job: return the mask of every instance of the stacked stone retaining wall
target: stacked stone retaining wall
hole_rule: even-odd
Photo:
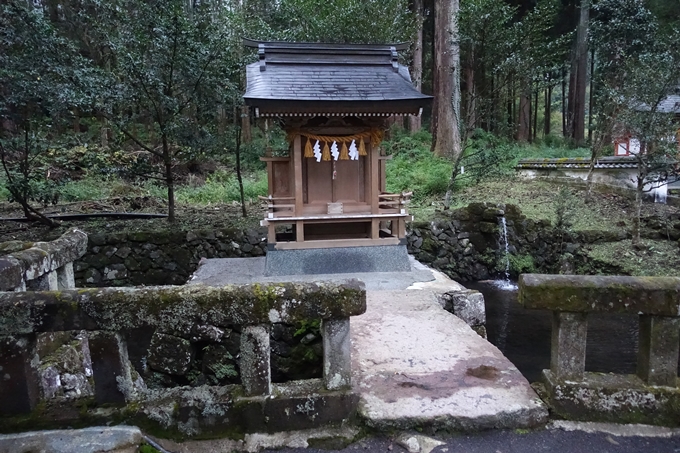
[[[626,231],[582,231],[574,233],[556,231],[548,220],[530,220],[514,205],[499,205],[487,203],[473,203],[466,207],[451,211],[438,212],[436,218],[429,222],[415,222],[411,224],[408,239],[408,249],[418,260],[444,272],[457,281],[472,281],[503,277],[508,269],[513,278],[522,272],[575,273],[580,262],[588,260],[581,247],[586,244],[621,241],[627,238]],[[505,250],[502,225],[503,218],[507,231],[507,255]],[[605,272],[618,272],[618,269],[601,269]]]
[[[221,230],[185,231],[145,231],[109,234],[90,234],[86,254],[75,263],[75,275],[77,286],[82,287],[157,285],[171,285],[184,284],[195,270],[202,258],[223,258],[264,256],[266,248],[266,232],[261,229],[238,230],[233,228]]]
[[[420,261],[444,272],[457,281],[473,281],[503,276],[506,269],[505,250],[501,240],[501,217],[506,221],[511,276],[516,277],[520,272],[579,273],[579,265],[592,272],[592,264],[583,249],[583,245],[625,240],[629,238],[628,231],[580,231],[576,234],[556,231],[549,221],[527,219],[517,206],[473,203],[466,207],[451,211],[438,212],[432,221],[411,223],[408,233],[408,251]],[[243,230],[150,231],[107,234],[90,234],[86,254],[74,264],[77,287],[158,285],[184,284],[204,258],[258,257],[266,254],[266,232],[260,228]],[[680,241],[680,213],[666,218],[651,216],[642,219],[642,236],[651,239]],[[602,273],[620,274],[623,270],[598,262],[596,270]]]

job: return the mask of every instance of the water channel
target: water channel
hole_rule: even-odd
[[[522,373],[531,382],[539,380],[541,370],[549,368],[552,315],[550,311],[524,309],[517,301],[517,287],[510,282],[496,281],[465,283],[466,287],[482,292],[485,299],[488,338]],[[638,317],[634,315],[616,315],[594,314],[588,317],[586,361],[586,370],[596,372],[635,373],[638,337]]]

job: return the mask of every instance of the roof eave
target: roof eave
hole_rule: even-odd
[[[349,116],[353,115],[362,116],[420,115],[422,111],[431,105],[432,96],[422,95],[422,97],[396,100],[375,100],[367,101],[363,100],[351,101],[325,100],[276,100],[244,97],[245,104],[256,110],[256,116]]]

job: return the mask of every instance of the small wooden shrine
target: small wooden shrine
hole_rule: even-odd
[[[413,88],[407,68],[399,63],[397,52],[404,49],[404,45],[349,45],[245,41],[247,46],[258,48],[259,61],[247,66],[247,90],[243,98],[257,118],[271,118],[280,122],[287,134],[289,145],[288,156],[262,158],[267,164],[269,196],[264,198],[269,211],[261,224],[268,227],[268,241],[272,250],[278,250],[401,244],[405,237],[405,222],[411,219],[407,209],[410,193],[392,194],[385,191],[385,161],[390,158],[380,149],[387,118],[396,115],[420,115],[432,99]]]

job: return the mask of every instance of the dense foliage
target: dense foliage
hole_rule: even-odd
[[[142,184],[158,180],[166,189],[172,219],[177,184],[197,168],[211,168],[200,175],[208,198],[219,197],[218,184],[233,185],[230,173],[243,162],[247,171],[256,170],[263,147],[278,147],[276,125],[268,122],[265,132],[249,131],[248,113],[241,104],[245,64],[255,59],[254,53],[242,45],[241,38],[337,42],[413,42],[422,34],[422,49],[411,49],[402,56],[408,64],[416,52],[422,57],[423,90],[435,94],[433,55],[444,50],[434,48],[434,0],[211,0],[196,2],[178,0],[135,2],[131,0],[43,0],[39,1],[7,0],[0,3],[0,153],[4,169],[2,178],[11,199],[21,204],[27,217],[41,217],[34,201],[55,202],[71,179],[117,176]],[[461,2],[457,24],[461,40],[447,43],[460,51],[460,110],[461,152],[453,163],[440,159],[426,161],[430,137],[426,132],[390,141],[395,190],[414,184],[419,197],[438,196],[489,176],[504,175],[521,154],[538,149],[546,155],[553,151],[540,145],[552,143],[586,145],[567,130],[574,118],[587,123],[593,158],[608,152],[618,133],[634,133],[649,145],[647,154],[639,156],[640,180],[672,178],[675,146],[670,139],[677,126],[656,107],[677,86],[680,3],[657,0],[473,0]],[[586,95],[585,82],[574,80],[576,70],[581,71],[588,65],[588,101],[570,102],[578,87]],[[577,52],[577,24],[587,31],[587,52]],[[516,146],[517,141],[537,144],[534,148]],[[248,186],[261,187],[261,178],[252,179]],[[254,192],[240,184],[244,196]]]

